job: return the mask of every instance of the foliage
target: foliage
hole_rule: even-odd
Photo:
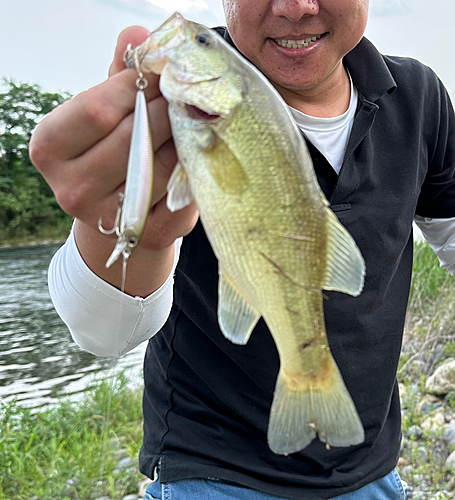
[[[70,217],[61,210],[56,202],[51,189],[31,163],[28,151],[28,146],[33,132],[40,120],[53,109],[71,97],[68,93],[55,93],[45,92],[37,84],[17,83],[11,79],[3,79],[7,90],[0,94],[0,244],[10,239],[37,235],[57,227],[61,230],[70,227]]]
[[[89,500],[104,496],[119,500],[129,493],[137,493],[138,482],[143,478],[137,471],[137,466],[123,470],[115,470],[120,446],[136,463],[142,436],[142,412],[140,391],[128,387],[126,377],[122,373],[112,382],[104,381],[87,392],[83,401],[78,403],[63,401],[55,407],[35,412],[12,403],[0,406],[0,500],[23,500],[33,498],[37,500],[47,500],[51,498]]]

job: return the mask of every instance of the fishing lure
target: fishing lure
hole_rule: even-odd
[[[101,217],[98,222],[98,228],[104,234],[116,234],[118,239],[113,251],[106,263],[108,269],[122,254],[123,258],[122,285],[121,291],[125,291],[126,271],[128,259],[141,240],[150,208],[153,184],[153,150],[151,130],[146,101],[144,92],[148,83],[141,70],[136,52],[129,44],[124,56],[125,61],[132,55],[139,76],[136,81],[137,91],[135,104],[134,119],[125,186],[125,191],[119,193],[119,202],[113,228],[108,230],[103,227]]]

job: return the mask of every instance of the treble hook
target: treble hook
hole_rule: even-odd
[[[102,217],[99,218],[98,223],[98,227],[99,231],[103,234],[110,235],[115,233],[118,236],[120,236],[120,219],[121,217],[124,198],[124,193],[118,192],[119,198],[117,210],[114,224],[113,228],[109,229],[110,230],[105,229],[102,225]]]

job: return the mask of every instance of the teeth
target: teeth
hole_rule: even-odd
[[[301,40],[275,40],[275,42],[281,46],[289,48],[297,49],[308,46],[318,40],[322,37],[322,35],[318,35],[318,36],[309,37],[305,39]]]

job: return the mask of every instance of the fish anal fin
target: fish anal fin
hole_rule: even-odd
[[[268,444],[273,453],[286,455],[300,451],[308,446],[316,436],[329,447],[346,447],[362,443],[364,439],[364,429],[352,400],[341,377],[340,373],[332,357],[328,354],[329,363],[325,363],[324,373],[320,377],[316,376],[307,377],[301,376],[291,382],[283,369],[279,372],[272,405],[268,430]]]
[[[323,284],[324,290],[332,290],[346,293],[357,297],[361,292],[363,288],[365,272],[365,264],[362,256],[353,238],[338,220],[331,210],[327,210],[328,216],[328,223],[327,260],[326,271]]]
[[[188,205],[194,200],[193,196],[186,172],[185,171],[180,162],[178,162],[175,167],[172,173],[167,186],[168,192],[166,203],[168,208],[171,212],[174,212],[182,209]]]
[[[252,331],[261,315],[245,300],[245,299],[232,281],[226,273],[220,270],[219,275],[218,298],[218,319],[221,330],[225,337],[235,344],[243,345],[247,343]]]

